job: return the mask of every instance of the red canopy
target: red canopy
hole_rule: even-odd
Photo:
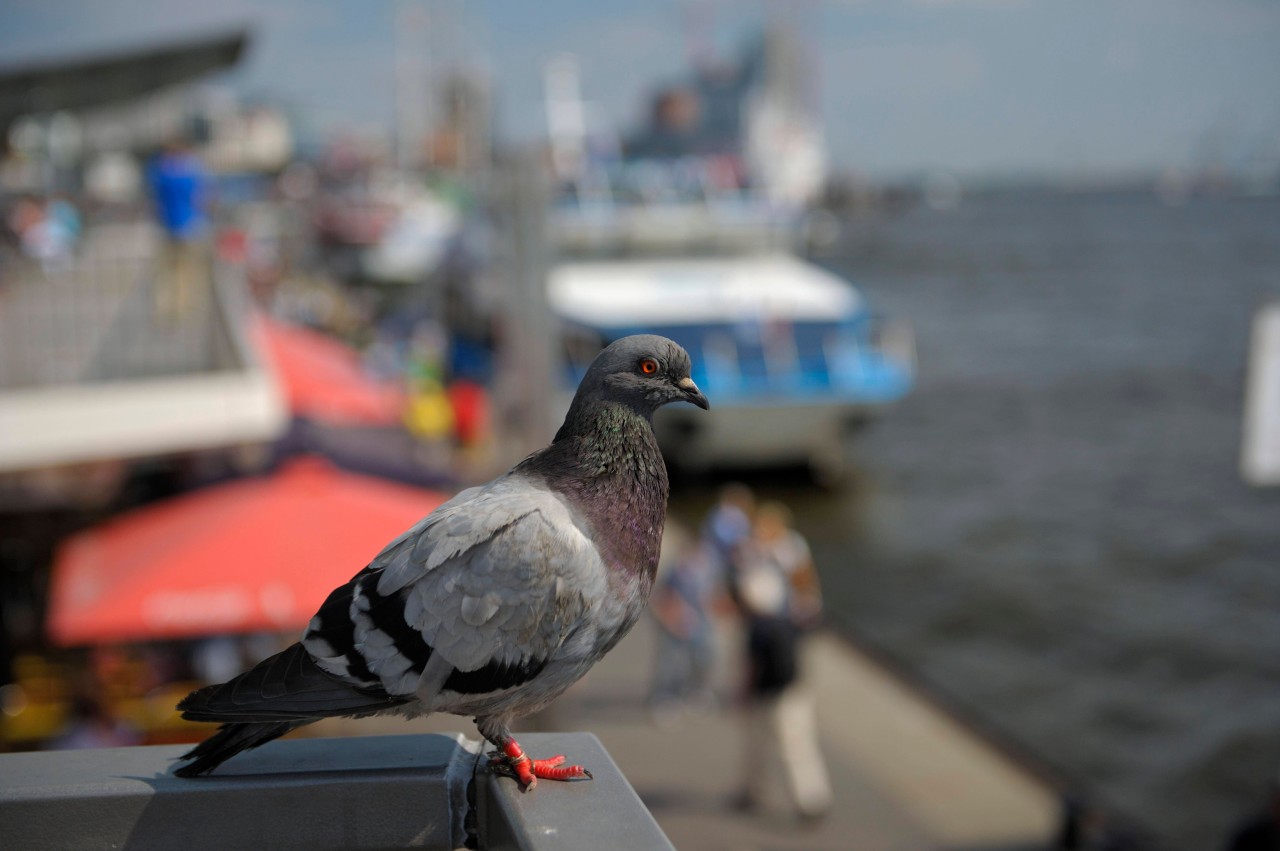
[[[402,421],[406,403],[405,393],[394,384],[372,378],[362,369],[358,353],[347,345],[322,333],[263,317],[256,324],[256,334],[285,392],[290,410],[293,414],[337,425],[394,425]]]
[[[247,631],[301,629],[330,592],[364,567],[383,546],[445,500],[443,494],[340,471],[321,459],[307,458],[292,462],[273,476],[242,480],[206,489],[131,513],[71,538],[59,551],[53,570],[48,627],[52,640],[63,645],[171,638]]]

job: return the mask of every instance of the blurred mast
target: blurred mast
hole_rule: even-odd
[[[425,66],[428,55],[427,41],[425,37],[430,21],[426,0],[399,0],[395,6],[394,59],[395,103],[395,158],[397,169],[406,172],[416,170],[422,166],[423,142],[428,124],[426,91],[428,83]]]
[[[714,9],[708,0],[695,0],[684,7],[684,23],[686,58],[690,67],[696,69],[709,68],[715,58],[711,35],[714,23]]]
[[[495,398],[502,400],[499,424],[504,431],[499,440],[509,457],[499,459],[508,464],[549,443],[557,424],[553,419],[560,333],[546,296],[546,278],[551,262],[547,214],[550,203],[549,177],[539,149],[527,149],[506,157],[499,176],[496,216],[499,233],[498,273],[505,289],[499,367]]]
[[[545,103],[552,162],[554,173],[561,178],[573,178],[579,174],[586,161],[586,123],[584,106],[581,95],[579,66],[576,57],[563,52],[549,60],[544,68]]]

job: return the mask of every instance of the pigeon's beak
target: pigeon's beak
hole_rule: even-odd
[[[699,389],[694,381],[689,376],[676,381],[676,386],[683,392],[685,400],[705,410],[709,410],[709,402]]]

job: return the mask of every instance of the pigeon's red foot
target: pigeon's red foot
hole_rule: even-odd
[[[490,766],[496,771],[516,779],[524,792],[535,787],[538,778],[561,781],[584,778],[592,779],[592,774],[580,765],[562,765],[566,760],[565,756],[559,755],[545,759],[534,760],[527,756],[517,742],[511,740],[503,747],[501,752],[495,751],[489,755]]]

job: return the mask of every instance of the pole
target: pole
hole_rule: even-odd
[[[500,452],[515,460],[547,444],[554,432],[557,410],[559,331],[546,297],[546,279],[550,261],[547,213],[550,196],[547,173],[536,150],[515,154],[501,173],[499,200],[500,251],[499,266],[503,298],[502,346],[497,390],[502,430]]]

